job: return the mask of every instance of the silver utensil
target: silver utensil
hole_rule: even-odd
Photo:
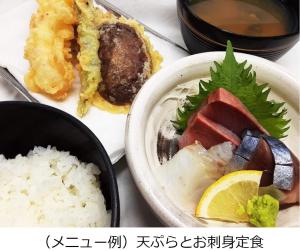
[[[95,0],[96,2],[97,3],[101,5],[106,9],[109,11],[110,11],[119,16],[124,16],[125,18],[137,20],[136,21],[139,23],[144,26],[145,30],[151,33],[157,37],[167,42],[184,51],[189,54],[191,53],[186,49],[180,45],[163,35],[153,29],[140,21],[136,19],[130,15],[126,13],[114,5],[104,0]]]
[[[30,94],[22,84],[18,82],[18,81],[6,68],[0,67],[0,77],[1,77],[5,80],[21,94],[26,100],[30,102],[39,103],[39,101]]]

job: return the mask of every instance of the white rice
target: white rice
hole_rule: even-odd
[[[95,177],[100,174],[99,169],[93,164],[88,164],[80,162],[77,157],[71,155],[67,152],[58,151],[53,147],[44,148],[42,147],[35,147],[26,157],[19,155],[14,159],[7,159],[2,155],[0,155],[0,226],[7,226],[30,227],[34,226],[55,227],[101,227],[110,225],[110,214],[107,212],[103,195],[99,188],[99,183]]]

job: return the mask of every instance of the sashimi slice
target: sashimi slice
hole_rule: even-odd
[[[152,169],[160,185],[175,205],[176,205],[187,213],[194,214],[195,208],[204,190],[210,185],[224,175],[224,168],[232,157],[234,147],[229,141],[215,146],[207,150],[201,144],[196,144],[190,145],[182,149],[177,153],[176,153],[172,159],[162,166]]]
[[[224,88],[219,88],[211,93],[203,105],[200,107],[199,112],[208,118],[221,125],[229,129],[236,134],[241,137],[243,132],[247,129],[248,130],[256,130],[264,134],[270,135],[259,123],[256,119],[248,110],[240,100]]]
[[[216,123],[202,115],[201,113],[197,113],[190,120],[187,128],[182,135],[179,140],[179,145],[180,149],[186,146],[193,144],[197,141],[201,143],[206,149],[208,149],[213,146],[228,141],[230,141],[233,145],[238,146],[240,143],[240,138],[232,132],[226,128],[221,125]]]

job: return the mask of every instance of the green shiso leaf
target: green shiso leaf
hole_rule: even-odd
[[[228,41],[225,59],[222,63],[214,62],[216,69],[210,68],[211,80],[199,82],[199,94],[192,96],[187,96],[183,107],[178,108],[176,121],[172,122],[179,133],[183,132],[187,126],[187,122],[192,113],[197,110],[202,103],[209,95],[213,91],[221,87],[227,90],[240,99],[250,112],[255,116],[258,121],[273,137],[282,138],[286,136],[286,132],[289,128],[288,124],[291,121],[284,118],[288,110],[284,106],[284,102],[280,103],[268,99],[270,89],[267,84],[258,84],[256,81],[256,74],[251,65],[247,66],[247,61],[240,63],[237,62],[235,58],[232,45],[230,41]]]

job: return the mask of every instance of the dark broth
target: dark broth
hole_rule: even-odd
[[[288,11],[279,0],[188,0],[187,2],[192,13],[212,25],[232,33],[251,36],[259,36],[263,37],[284,35],[290,33],[289,15]]]

